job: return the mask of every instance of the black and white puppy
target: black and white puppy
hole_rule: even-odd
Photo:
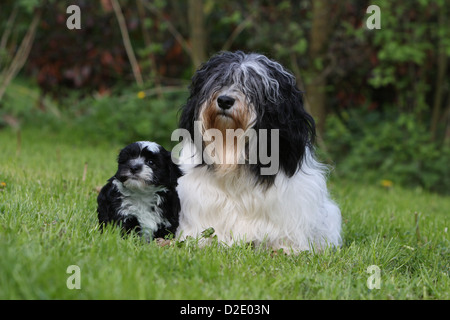
[[[101,230],[107,223],[119,224],[126,233],[136,229],[145,239],[149,240],[175,233],[179,223],[180,202],[176,190],[177,180],[181,175],[180,169],[171,161],[171,153],[155,142],[140,141],[131,144],[122,149],[118,157],[118,169],[116,173],[101,190],[97,198],[98,206],[97,211]]]

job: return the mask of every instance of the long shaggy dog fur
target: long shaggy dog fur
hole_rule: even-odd
[[[201,136],[201,142],[185,141],[181,156],[181,162],[185,175],[179,179],[178,191],[181,203],[180,222],[177,234],[182,237],[199,235],[206,228],[213,227],[219,240],[229,244],[241,240],[265,245],[275,249],[282,248],[296,252],[313,248],[320,249],[326,246],[338,246],[341,242],[341,217],[339,207],[330,199],[326,184],[326,167],[315,160],[312,146],[315,135],[314,119],[303,109],[302,93],[296,88],[295,78],[278,63],[261,54],[237,52],[223,52],[213,57],[200,68],[193,77],[187,104],[183,107],[179,127],[187,130],[192,137]],[[262,174],[262,169],[271,166],[262,160],[260,151],[265,148],[268,154],[278,155],[279,169],[273,174]],[[205,158],[205,150],[212,145],[215,149],[214,154],[220,161],[212,163]],[[225,143],[219,145],[209,132],[222,133]],[[230,144],[226,143],[229,128],[238,133]],[[256,161],[249,161],[249,153],[252,147],[258,151]],[[248,133],[256,132],[256,141],[263,141],[267,144],[252,143]],[[270,142],[276,132],[276,147]],[[268,139],[262,140],[263,130]],[[194,158],[198,159],[195,163],[188,161]]]

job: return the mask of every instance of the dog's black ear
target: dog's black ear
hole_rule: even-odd
[[[192,137],[194,136],[194,123],[198,118],[200,106],[206,98],[202,92],[202,90],[205,90],[205,82],[207,78],[205,74],[208,72],[208,63],[205,63],[199,68],[191,79],[191,83],[189,87],[190,95],[188,99],[186,104],[181,108],[181,114],[179,122],[179,128],[187,129]]]
[[[171,152],[167,151],[165,151],[165,162],[166,162],[169,175],[169,180],[170,186],[176,187],[178,183],[177,181],[180,176],[182,176],[182,174],[181,170],[178,165],[175,164],[172,160],[171,156]]]
[[[315,123],[313,117],[304,109],[302,93],[296,87],[292,80],[283,78],[278,78],[280,100],[276,102],[267,102],[264,114],[257,125],[257,128],[268,129],[269,141],[271,141],[270,136],[270,129],[279,129],[279,159],[280,169],[284,171],[289,177],[293,176],[301,166],[307,148],[311,148],[315,139]],[[270,142],[268,147],[270,148]]]
[[[198,103],[197,99],[194,97],[190,97],[186,104],[186,105],[183,106],[181,110],[181,114],[179,122],[179,128],[186,129],[189,133],[191,137],[194,137],[194,122],[197,118],[197,107],[196,107]]]
[[[291,90],[291,94],[288,99],[284,101],[281,106],[284,110],[278,114],[279,121],[287,125],[285,127],[281,126],[280,135],[280,162],[281,166],[289,176],[294,175],[298,167],[300,167],[305,155],[306,147],[311,149],[314,142],[316,133],[315,128],[315,123],[313,117],[303,108],[303,97],[301,92],[294,86]]]

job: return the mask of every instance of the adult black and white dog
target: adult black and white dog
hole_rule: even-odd
[[[180,203],[176,190],[177,180],[181,175],[179,168],[172,162],[170,153],[161,146],[153,142],[139,141],[129,145],[120,151],[118,158],[118,169],[116,173],[101,190],[97,198],[98,206],[98,219],[102,229],[106,224],[113,223],[121,226],[126,233],[136,229],[147,240],[154,238],[164,237],[170,233],[174,234],[178,226],[178,220],[180,208]]]
[[[313,146],[315,135],[314,119],[303,108],[302,94],[297,88],[294,76],[278,63],[261,54],[237,52],[222,52],[203,64],[193,77],[188,102],[182,109],[179,126],[189,134],[190,139],[184,139],[179,160],[184,173],[177,188],[181,203],[180,224],[176,234],[182,238],[188,236],[198,237],[205,228],[213,227],[219,240],[229,244],[242,240],[268,246],[275,249],[282,248],[293,252],[341,245],[341,214],[339,208],[330,198],[326,184],[327,167],[315,160]]]

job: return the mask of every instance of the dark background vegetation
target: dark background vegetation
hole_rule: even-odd
[[[450,24],[449,1],[411,0],[388,1],[334,0],[277,1],[265,0],[239,1],[185,0],[76,0],[72,1],[2,0],[0,6],[0,130],[15,130],[19,139],[21,131],[35,127],[77,141],[94,144],[104,141],[124,144],[136,140],[154,140],[169,148],[175,144],[170,141],[170,133],[176,128],[179,109],[186,100],[189,81],[195,69],[212,55],[222,50],[239,50],[260,52],[280,62],[296,76],[299,88],[305,92],[305,105],[316,119],[319,132],[318,145],[320,158],[336,167],[332,175],[344,179],[365,180],[370,183],[396,184],[450,194],[450,94],[449,90]],[[81,8],[81,30],[70,30],[65,26],[69,15],[66,10],[73,3]],[[365,10],[373,3],[381,8],[381,29],[368,30],[365,22],[371,14]]]

